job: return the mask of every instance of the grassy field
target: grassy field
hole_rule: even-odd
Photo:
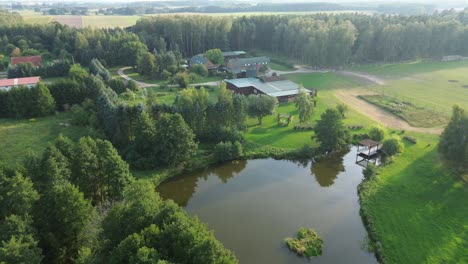
[[[367,189],[363,194],[362,206],[371,218],[376,228],[378,237],[383,246],[383,252],[388,263],[468,263],[468,213],[466,201],[468,201],[468,186],[457,176],[451,174],[441,163],[437,154],[437,146],[438,138],[435,136],[419,134],[412,134],[419,142],[415,145],[406,144],[406,151],[390,165],[381,169],[380,174],[377,179],[367,183]]]
[[[428,127],[426,128],[442,126],[447,124],[449,120],[449,116],[444,114],[427,109],[423,107],[417,106],[408,101],[399,100],[396,98],[380,94],[378,95],[363,95],[359,98],[366,100],[366,101],[382,108],[406,121],[411,125],[417,127]]]
[[[136,22],[142,17],[138,16],[83,16],[83,23],[84,27],[101,28],[129,27],[136,24]]]
[[[468,61],[439,62],[435,61],[416,61],[412,62],[393,64],[371,64],[356,66],[351,68],[350,70],[367,73],[385,78],[394,79],[406,77],[419,74],[434,72],[444,70],[464,68],[468,67]]]
[[[275,71],[292,71],[296,69],[293,67],[288,66],[272,62],[269,65],[269,66],[273,71],[277,70]]]
[[[275,114],[264,118],[262,125],[258,125],[257,119],[248,119],[249,130],[246,134],[246,139],[257,144],[292,149],[314,144],[311,139],[313,131],[294,130],[294,126],[299,124],[297,111],[294,103],[282,103],[277,109]],[[329,107],[334,107],[341,102],[333,94],[334,89],[358,87],[364,84],[358,80],[348,77],[340,76],[333,73],[316,73],[312,74],[296,74],[288,75],[289,79],[306,87],[318,89],[317,107],[314,109],[314,113],[311,122],[312,126],[319,117]],[[371,120],[355,111],[350,109],[344,122],[349,125],[356,125],[369,126],[373,124]],[[278,113],[285,114],[291,114],[296,118],[288,127],[278,126],[276,116]]]
[[[450,116],[453,104],[457,104],[468,110],[468,61],[462,61],[458,62],[419,62],[399,64],[375,65],[369,65],[356,67],[352,69],[354,70],[378,76],[386,79],[386,85],[372,86],[369,87],[373,92],[387,96],[393,97],[397,100],[410,102],[418,107],[426,108],[431,111],[443,113]]]
[[[51,141],[53,141],[60,133],[76,141],[78,138],[87,134],[86,128],[72,126],[68,127],[61,126],[60,123],[69,123],[71,117],[69,113],[60,113],[54,116],[39,118],[34,122],[27,120],[0,119],[0,150],[0,162],[7,166],[13,166],[23,160],[27,153],[31,151],[37,154],[41,153]]]

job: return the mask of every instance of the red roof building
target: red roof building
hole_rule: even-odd
[[[35,66],[37,67],[41,66],[42,62],[42,57],[40,56],[27,56],[25,57],[11,57],[11,63],[14,67],[15,66],[20,63],[31,63]]]
[[[32,87],[36,85],[40,82],[40,77],[28,77],[24,78],[4,79],[0,80],[0,90],[9,90],[13,87],[20,86],[25,86]]]

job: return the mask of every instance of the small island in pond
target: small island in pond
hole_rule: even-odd
[[[301,256],[306,257],[318,256],[322,255],[322,249],[323,241],[317,234],[314,229],[310,229],[300,228],[297,234],[296,238],[285,238],[285,242],[288,248],[292,251]]]

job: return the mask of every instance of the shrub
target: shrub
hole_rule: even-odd
[[[371,139],[375,141],[381,142],[385,138],[386,134],[385,129],[380,126],[373,126],[370,130],[368,134],[370,138]]]
[[[205,65],[200,64],[196,64],[191,67],[191,71],[196,74],[204,77],[208,76],[208,71]]]
[[[417,139],[409,136],[406,136],[402,138],[407,141],[408,141],[413,144],[417,144]]]
[[[377,174],[377,166],[374,165],[374,164],[370,164],[363,170],[363,174],[365,179],[369,179]]]
[[[309,229],[301,228],[297,234],[297,238],[285,238],[285,242],[289,249],[294,252],[301,256],[309,257],[322,255],[322,249],[323,241],[317,234],[314,229]]]
[[[226,161],[233,160],[237,159],[242,156],[243,152],[242,144],[240,142],[236,141],[234,143],[227,141],[229,142],[221,142],[216,145],[214,151],[214,155],[216,160],[219,161]]]
[[[393,156],[402,152],[403,152],[404,146],[401,141],[400,138],[396,137],[393,137],[388,139],[383,142],[382,150],[389,156]]]
[[[172,73],[166,70],[163,70],[163,73],[162,71],[161,76],[163,80],[168,80],[172,75]]]

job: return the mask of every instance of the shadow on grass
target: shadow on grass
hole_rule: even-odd
[[[418,158],[402,169],[388,175],[383,179],[370,183],[370,190],[366,195],[364,203],[368,210],[375,225],[379,239],[383,246],[383,251],[386,261],[390,263],[468,263],[467,244],[467,228],[468,210],[466,210],[466,201],[468,201],[468,193],[466,185],[460,187],[458,179],[448,173],[443,166],[435,162],[436,154],[434,149]]]

